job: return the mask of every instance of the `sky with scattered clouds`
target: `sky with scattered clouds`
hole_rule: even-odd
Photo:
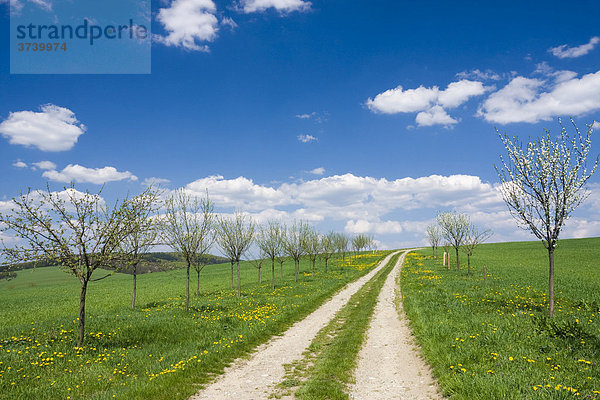
[[[495,231],[491,241],[533,240],[532,235],[518,227],[502,201],[495,168],[504,150],[495,130],[525,139],[542,135],[545,129],[559,133],[558,117],[573,117],[580,130],[600,119],[600,27],[590,15],[600,15],[600,3],[590,0],[566,3],[558,1],[501,2],[427,1],[408,3],[394,1],[216,0],[152,0],[152,75],[11,75],[9,71],[9,0],[0,0],[0,211],[10,209],[10,199],[29,188],[61,190],[72,181],[79,190],[99,191],[108,200],[136,193],[153,184],[171,190],[182,187],[201,196],[208,190],[219,212],[246,211],[259,221],[305,219],[321,231],[336,230],[352,233],[373,233],[383,248],[423,245],[425,228],[439,211],[452,210],[468,213],[476,224]],[[589,197],[566,225],[563,237],[600,236],[600,174],[590,179]],[[52,0],[12,0],[13,10],[33,7],[52,13]],[[600,152],[600,123],[596,123],[593,154]]]

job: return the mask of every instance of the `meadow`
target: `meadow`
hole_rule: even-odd
[[[131,301],[131,275],[119,274],[92,283],[88,291],[85,346],[81,348],[75,347],[76,342],[79,283],[76,278],[53,267],[19,271],[16,279],[0,282],[0,394],[6,399],[114,399],[186,399],[238,357],[246,355],[257,345],[280,333],[315,309],[341,287],[370,271],[387,252],[346,257],[346,264],[341,268],[336,260],[330,261],[330,271],[324,274],[320,264],[316,275],[311,275],[308,261],[301,262],[298,283],[293,281],[293,261],[284,263],[283,282],[276,264],[276,289],[272,290],[270,284],[270,265],[263,265],[263,284],[257,283],[258,271],[249,263],[242,263],[242,297],[229,288],[229,264],[209,265],[201,273],[200,296],[194,296],[189,313],[184,310],[185,294],[185,269],[138,275],[137,306],[133,311],[129,306]],[[103,277],[103,271],[96,271],[97,277]],[[189,286],[195,289],[194,278]]]
[[[404,306],[414,333],[425,357],[431,366],[444,394],[452,399],[568,399],[573,398],[600,399],[600,274],[600,238],[560,240],[556,253],[556,313],[553,319],[548,318],[548,254],[540,242],[488,244],[479,247],[472,258],[473,275],[467,275],[466,266],[460,271],[443,267],[441,257],[433,257],[430,248],[410,254],[401,274],[401,283]],[[484,265],[488,273],[486,281],[483,275]]]

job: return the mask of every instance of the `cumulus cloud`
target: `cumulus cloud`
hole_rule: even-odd
[[[592,128],[595,130],[600,130],[600,122],[596,121],[594,121],[592,125]]]
[[[219,21],[215,15],[217,10],[215,3],[211,0],[173,0],[168,8],[161,8],[155,18],[161,23],[168,34],[165,36],[155,35],[155,40],[168,46],[181,47],[188,50],[199,51],[210,51],[206,42],[211,42],[216,39],[219,26]]]
[[[29,166],[26,163],[20,160],[18,160],[11,165],[18,168],[26,168]]]
[[[4,138],[8,138],[10,143],[30,147],[36,147],[40,150],[54,152],[70,150],[74,146],[78,139],[85,131],[86,127],[77,120],[74,113],[69,109],[51,104],[48,104],[41,107],[41,112],[25,111],[11,112],[8,118],[0,124],[0,132]]]
[[[89,168],[76,164],[68,164],[62,171],[52,170],[46,171],[41,175],[49,180],[68,183],[71,182],[83,183],[104,184],[109,182],[126,180],[137,181],[138,178],[129,171],[121,172],[117,171],[114,167],[107,166],[102,168]]]
[[[42,170],[55,170],[56,168],[56,164],[50,161],[42,161],[31,164],[38,168]]]
[[[397,234],[403,232],[402,224],[397,221],[373,221],[373,222],[365,220],[350,220],[345,224],[344,230],[349,233],[356,234],[372,233],[383,234]]]
[[[323,175],[325,172],[325,168],[321,167],[319,167],[309,171],[308,172],[315,175]]]
[[[458,121],[449,116],[445,110],[441,106],[437,105],[428,110],[418,113],[415,120],[419,126],[425,126],[442,125],[447,126],[452,125],[458,123]]]
[[[415,178],[408,177],[393,180],[348,174],[320,177],[305,181],[276,184],[259,184],[245,177],[227,179],[221,176],[213,176],[197,180],[183,187],[191,194],[203,197],[208,189],[209,195],[220,210],[244,210],[262,221],[276,219],[288,222],[294,219],[302,219],[323,225],[325,230],[335,226],[350,233],[372,233],[388,237],[386,241],[397,245],[420,242],[423,237],[425,228],[438,211],[451,209],[471,213],[480,212],[491,215],[485,226],[495,229],[494,217],[502,216],[501,224],[507,224],[499,229],[509,238],[519,229],[509,216],[498,214],[506,210],[497,185],[485,182],[476,176],[462,175],[441,176],[437,175]],[[423,216],[422,220],[407,217],[415,215]]]
[[[594,36],[596,37],[591,37],[588,43],[578,46],[574,47],[570,47],[566,44],[555,47],[548,49],[548,51],[557,57],[562,59],[567,58],[575,58],[583,56],[587,54],[593,50],[600,41],[600,37]]]
[[[409,113],[417,113],[416,121],[419,126],[446,125],[456,124],[457,120],[448,115],[446,109],[455,108],[467,102],[470,98],[484,94],[489,88],[485,87],[482,82],[464,79],[450,83],[444,91],[435,86],[428,88],[423,86],[413,89],[404,90],[402,85],[379,94],[373,98],[369,98],[366,103],[367,107],[373,112],[386,114]]]
[[[204,196],[207,189],[210,196],[213,201],[223,207],[227,207],[238,208],[246,210],[254,210],[289,204],[283,193],[273,188],[256,184],[250,179],[243,177],[228,180],[221,176],[210,176],[192,182],[185,186],[186,191],[199,196]]]
[[[283,14],[298,11],[306,11],[310,10],[312,3],[304,0],[240,0],[240,9],[245,13],[263,12],[271,8]]]
[[[527,78],[520,76],[515,77],[503,88],[492,94],[487,98],[478,111],[478,115],[490,122],[505,124],[517,122],[536,123],[540,121],[548,121],[559,115],[579,116],[600,109],[600,71],[588,74],[580,78],[565,76],[563,72],[557,81],[552,82],[542,79]]]
[[[314,136],[307,134],[300,134],[302,135],[298,135],[297,138],[300,142],[304,143],[308,143],[314,141],[318,141],[318,138]]]

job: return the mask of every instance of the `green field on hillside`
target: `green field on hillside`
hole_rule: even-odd
[[[322,265],[318,264],[318,273],[311,276],[309,262],[302,262],[298,282],[293,282],[293,262],[285,262],[283,283],[276,264],[276,290],[270,290],[270,265],[263,265],[263,284],[258,284],[258,271],[249,263],[242,263],[242,297],[238,298],[235,291],[229,288],[229,264],[207,266],[201,273],[201,295],[192,299],[190,312],[184,312],[185,290],[185,270],[175,270],[138,276],[137,309],[130,310],[132,276],[118,274],[91,284],[88,290],[85,348],[75,348],[80,284],[76,278],[52,267],[21,271],[15,280],[0,282],[0,397],[11,399],[113,399],[184,399],[198,390],[199,386],[237,357],[241,356],[314,310],[343,285],[367,273],[386,252],[347,258],[344,268],[336,267],[336,260],[330,261],[330,271],[325,275]],[[104,271],[96,271],[97,278],[105,275]],[[194,278],[190,287],[196,288]]]
[[[417,339],[441,386],[444,394],[453,399],[562,399],[575,398],[600,399],[600,238],[561,240],[556,253],[556,317],[548,319],[548,254],[540,242],[512,243],[482,245],[472,258],[473,275],[467,276],[466,266],[460,271],[443,267],[441,257],[433,258],[430,248],[408,257],[401,278],[404,306]],[[485,282],[482,271],[485,265],[489,275]]]

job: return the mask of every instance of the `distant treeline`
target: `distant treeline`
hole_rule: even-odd
[[[154,253],[143,254],[141,263],[137,268],[137,274],[163,271],[178,268],[178,263],[183,261],[178,253],[170,252],[156,252]],[[7,265],[0,265],[0,279],[10,279],[16,276],[15,271],[29,269],[52,266],[53,265],[45,261],[36,261],[16,264],[11,266]],[[206,265],[224,263],[229,261],[222,257],[208,254],[201,256],[201,262]],[[131,268],[124,265],[117,265],[113,266],[107,266],[105,269],[118,271],[124,273],[131,273]]]

